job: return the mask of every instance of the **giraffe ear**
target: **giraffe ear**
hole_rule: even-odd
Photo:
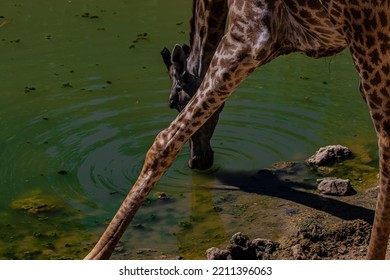
[[[160,53],[167,68],[169,71],[169,69],[172,64],[171,59],[171,55],[170,51],[166,48],[165,48],[160,52],[162,53]]]
[[[175,45],[174,49],[172,53],[172,57],[171,60],[175,70],[176,70],[176,73],[180,75],[184,73],[185,72],[187,68],[187,64],[186,55],[183,49],[180,45]]]

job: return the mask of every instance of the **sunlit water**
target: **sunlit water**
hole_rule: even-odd
[[[103,1],[72,1],[62,0],[18,1],[2,0],[0,6],[0,215],[0,259],[82,258],[97,239],[138,176],[145,154],[157,133],[167,126],[177,113],[167,107],[170,82],[159,53],[164,46],[170,47],[188,41],[188,24],[191,8],[191,0]],[[358,81],[349,53],[325,59],[315,60],[296,54],[280,58],[256,71],[227,102],[212,142],[215,153],[215,165],[206,175],[187,168],[188,148],[184,149],[175,163],[159,183],[127,232],[119,251],[135,252],[147,247],[171,256],[180,255],[190,241],[196,243],[197,235],[188,233],[192,223],[197,222],[198,231],[206,239],[217,236],[224,238],[227,230],[213,204],[213,189],[222,187],[213,176],[226,171],[256,171],[282,161],[303,160],[322,145],[339,143],[368,150],[374,157],[376,150],[375,138],[367,109],[358,91]],[[157,199],[159,192],[165,192],[171,199],[165,201]],[[204,253],[198,251],[193,256],[198,257]]]

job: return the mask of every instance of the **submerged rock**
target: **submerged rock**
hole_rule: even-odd
[[[53,198],[42,195],[39,193],[33,193],[31,196],[19,199],[13,201],[11,207],[16,210],[22,210],[30,214],[36,214],[45,212],[49,212],[57,210],[60,208],[58,203],[59,202],[54,199]]]
[[[342,179],[331,177],[330,178],[326,178],[320,179],[317,180],[317,186],[318,190],[325,194],[327,194],[341,196],[347,195],[351,193],[352,189],[351,184],[349,179]]]
[[[324,147],[323,147],[316,151],[314,155],[312,155],[309,159],[305,160],[308,165],[323,166],[330,165],[336,162],[339,162],[347,159],[352,158],[353,155],[349,148],[346,147],[341,145],[332,145]]]
[[[273,165],[274,168],[279,169],[289,169],[295,167],[297,164],[297,162],[293,162],[292,161],[288,162],[279,162]]]

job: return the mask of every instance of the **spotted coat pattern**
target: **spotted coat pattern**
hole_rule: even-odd
[[[141,174],[106,230],[95,247],[85,259],[96,259],[109,258],[115,246],[145,198],[155,184],[173,162],[186,141],[213,115],[246,77],[255,69],[279,56],[294,52],[302,52],[312,57],[320,57],[335,54],[348,47],[350,51],[361,81],[361,92],[368,105],[378,137],[380,161],[380,187],[372,233],[367,256],[370,260],[384,258],[390,230],[390,70],[390,0],[203,0],[194,0],[194,14],[191,22],[192,38],[187,68],[190,73],[199,77],[196,93],[168,128],[159,133],[147,154]],[[228,22],[226,34],[219,40],[213,40],[206,34],[217,25],[213,32],[224,33],[225,23],[220,21],[223,12],[227,13]]]

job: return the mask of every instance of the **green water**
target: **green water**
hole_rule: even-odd
[[[188,42],[188,26],[192,0],[105,1],[67,0],[12,1],[1,0],[0,8],[0,259],[82,258],[97,239],[138,176],[145,154],[157,133],[168,125],[177,113],[167,107],[170,82],[159,53],[164,46],[173,47],[175,43]],[[134,253],[130,257],[137,258],[137,251],[153,248],[155,255],[179,256],[186,250],[195,251],[189,255],[197,258],[204,255],[203,248],[188,249],[201,238],[223,240],[228,230],[225,222],[213,205],[214,189],[219,183],[212,176],[223,171],[255,171],[281,161],[302,160],[323,145],[338,143],[369,152],[375,165],[376,141],[367,109],[358,91],[358,81],[349,54],[345,53],[331,58],[314,60],[298,54],[280,58],[256,71],[237,91],[227,103],[213,139],[215,165],[207,176],[187,168],[188,148],[184,149],[176,162],[159,183],[127,232],[119,251]],[[156,199],[161,191],[171,196],[169,200]]]

